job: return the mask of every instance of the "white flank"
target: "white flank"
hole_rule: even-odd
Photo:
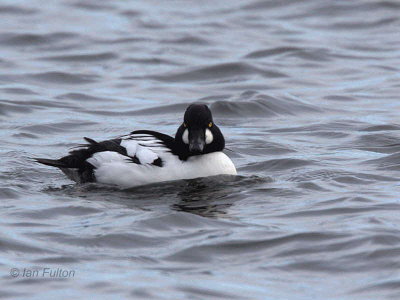
[[[230,158],[222,152],[216,152],[208,154],[190,157],[187,161],[182,161],[174,155],[167,153],[159,153],[159,157],[163,160],[164,165],[160,167],[149,164],[142,165],[136,164],[125,159],[120,154],[113,152],[112,157],[107,154],[110,152],[101,152],[94,155],[88,161],[96,167],[94,171],[98,182],[117,185],[126,188],[158,182],[211,176],[223,174],[233,175],[237,174],[235,167]]]
[[[88,162],[94,166],[94,167],[99,168],[107,164],[124,163],[129,159],[127,157],[116,152],[110,151],[105,151],[103,152],[98,152],[88,159],[87,158],[87,162]]]

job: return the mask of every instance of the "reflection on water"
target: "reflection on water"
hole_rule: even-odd
[[[399,247],[398,210],[400,145],[399,124],[399,57],[398,36],[400,4],[396,1],[201,1],[197,2],[65,1],[5,1],[0,2],[0,139],[0,227],[0,297],[18,298],[93,297],[107,298],[111,294],[121,298],[172,299],[194,298],[205,299],[225,298],[280,299],[399,299]],[[59,157],[88,137],[98,140],[115,137],[136,129],[149,129],[173,134],[181,122],[184,109],[195,100],[209,105],[227,140],[227,153],[236,164],[240,176],[223,176],[163,183],[126,190],[95,184],[74,185],[57,170],[35,164],[30,157]],[[74,278],[51,280],[47,278],[15,278],[9,275],[11,268],[45,268],[76,270]]]

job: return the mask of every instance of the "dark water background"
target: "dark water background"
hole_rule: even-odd
[[[400,221],[399,214],[400,142],[399,103],[400,33],[400,1],[390,1],[123,1],[2,1],[0,6],[0,297],[47,299],[82,298],[210,299],[400,299]],[[208,102],[226,137],[231,156],[241,175],[236,178],[211,178],[163,184],[125,191],[93,184],[74,185],[55,169],[33,163],[29,158],[33,156],[57,158],[88,136],[98,140],[115,137],[135,129],[151,129],[173,134],[181,121],[184,108],[193,101]],[[45,268],[76,270],[74,278],[64,279],[10,277],[10,268]]]

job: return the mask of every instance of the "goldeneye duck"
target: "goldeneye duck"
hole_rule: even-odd
[[[166,181],[204,177],[223,174],[236,175],[236,169],[230,158],[222,152],[225,146],[225,140],[218,126],[214,124],[210,109],[204,104],[192,104],[185,110],[184,121],[177,130],[175,138],[159,132],[147,130],[137,130],[119,138],[98,142],[89,138],[84,138],[88,143],[75,150],[70,151],[68,155],[57,160],[37,158],[36,161],[43,164],[60,168],[70,179],[79,183],[94,182],[116,185],[126,188],[147,184]]]

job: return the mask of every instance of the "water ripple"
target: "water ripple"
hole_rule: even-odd
[[[398,229],[400,152],[399,95],[399,2],[394,0],[374,1],[273,1],[265,0],[197,2],[152,2],[50,1],[10,1],[0,4],[1,27],[0,40],[0,129],[0,202],[1,298],[29,298],[51,299],[65,295],[75,298],[99,298],[192,299],[398,299],[400,242]],[[99,140],[117,137],[136,129],[155,130],[173,135],[181,123],[186,105],[196,102],[208,104],[226,139],[227,153],[238,168],[239,176],[221,176],[168,182],[125,190],[100,184],[74,184],[56,169],[36,164],[30,157],[60,157],[81,143],[83,135]],[[13,278],[9,274],[11,268],[46,268],[75,270],[75,278]]]

